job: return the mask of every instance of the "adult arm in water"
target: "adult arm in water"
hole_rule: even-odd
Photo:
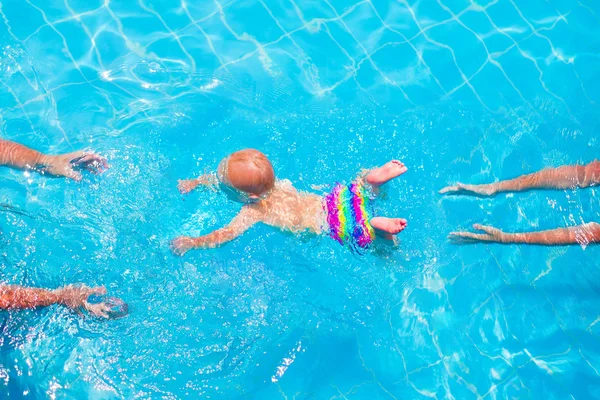
[[[600,242],[600,224],[593,222],[572,227],[533,232],[511,233],[506,233],[494,227],[477,224],[473,225],[474,229],[484,233],[464,232],[451,232],[448,238],[452,241],[459,243],[488,242],[511,244],[521,243],[526,244],[553,245],[576,244],[584,245]]]
[[[202,249],[219,247],[223,244],[233,240],[246,231],[255,224],[260,221],[260,212],[251,205],[245,205],[238,215],[234,217],[228,226],[214,231],[204,236],[196,237],[181,236],[174,239],[171,243],[171,249],[177,255],[181,256],[191,249]]]
[[[56,176],[63,176],[78,181],[82,179],[81,169],[85,169],[93,173],[101,173],[109,167],[106,159],[96,154],[77,151],[72,153],[55,155],[47,155],[15,142],[0,139],[0,166],[6,166],[19,169],[28,170],[35,170],[45,175],[45,173]]]
[[[596,160],[586,165],[581,165],[563,166],[556,168],[549,168],[530,174],[511,179],[488,184],[475,185],[459,183],[453,186],[448,186],[439,191],[440,194],[464,192],[469,192],[486,196],[491,196],[501,192],[508,192],[523,191],[531,189],[557,189],[584,188],[595,185],[600,184],[600,161]]]
[[[13,285],[0,285],[0,309],[4,310],[11,309],[24,309],[40,307],[46,307],[55,304],[61,304],[75,311],[79,312],[83,309],[96,316],[105,318],[109,318],[110,305],[104,302],[92,304],[87,301],[89,296],[94,294],[99,295],[104,295],[107,290],[103,287],[97,287],[91,288],[84,285],[80,286],[69,285],[55,290],[50,290],[39,288],[30,288]]]
[[[213,187],[218,184],[218,180],[215,174],[204,174],[196,178],[184,180],[178,180],[178,189],[181,194],[186,194],[192,191],[201,185],[208,187]]]

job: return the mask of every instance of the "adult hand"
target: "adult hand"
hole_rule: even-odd
[[[486,242],[505,242],[507,234],[496,228],[491,226],[486,226],[479,224],[474,224],[473,227],[476,230],[485,232],[485,233],[463,232],[465,231],[455,232],[451,232],[448,237],[448,239],[457,244],[461,243]]]
[[[61,155],[54,155],[46,156],[43,164],[42,171],[57,176],[63,176],[79,182],[82,178],[80,170],[85,169],[92,173],[97,174],[102,173],[109,168],[106,158],[94,153],[89,153],[82,151],[75,152]]]
[[[107,318],[109,317],[108,313],[111,309],[111,307],[108,303],[103,302],[92,304],[87,301],[90,295],[103,295],[107,293],[105,287],[88,287],[84,285],[79,286],[69,285],[62,288],[56,289],[54,292],[58,297],[60,303],[73,310],[80,313],[82,308],[86,310],[91,314],[98,317]]]
[[[170,245],[171,249],[175,255],[182,256],[188,251],[195,247],[195,239],[190,237],[184,236],[180,236],[171,241]]]

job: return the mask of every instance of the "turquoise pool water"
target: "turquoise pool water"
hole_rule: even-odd
[[[104,286],[130,304],[130,316],[110,322],[80,317],[62,308],[1,313],[0,398],[115,399],[179,398],[250,399],[562,398],[600,398],[600,292],[599,247],[455,246],[445,239],[449,232],[481,221],[512,231],[569,226],[600,219],[599,190],[529,192],[492,198],[438,196],[437,190],[456,181],[487,182],[559,164],[589,162],[599,155],[600,2],[589,0],[539,0],[303,1],[295,0],[173,1],[1,0],[0,111],[3,138],[19,141],[45,152],[62,152],[89,147],[107,156],[113,168],[102,176],[87,176],[81,184],[0,168],[0,211],[1,282],[53,288],[75,282]],[[391,185],[379,205],[383,213],[409,219],[398,250],[358,257],[327,238],[295,237],[260,225],[223,249],[192,252],[180,259],[170,254],[167,242],[179,234],[201,234],[226,223],[239,208],[217,193],[199,192],[182,199],[175,182],[215,167],[226,153],[249,146],[261,149],[272,159],[277,173],[302,189],[348,179],[361,169],[399,157],[411,170]]]

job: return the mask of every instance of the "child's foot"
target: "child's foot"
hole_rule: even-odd
[[[387,238],[391,235],[395,235],[399,233],[406,228],[407,224],[407,220],[402,218],[394,218],[378,217],[374,217],[369,221],[371,225],[376,231],[377,234]]]
[[[392,160],[381,167],[373,169],[366,175],[365,180],[367,183],[374,187],[378,187],[395,178],[399,176],[407,171],[407,167],[401,162],[397,160]]]

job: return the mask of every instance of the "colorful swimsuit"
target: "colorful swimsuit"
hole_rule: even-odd
[[[340,244],[347,245],[354,250],[367,249],[375,238],[375,233],[369,221],[372,216],[371,207],[371,200],[367,190],[360,184],[354,183],[347,185],[337,183],[331,192],[325,197],[324,206],[327,216],[327,221],[329,229],[329,235]]]

